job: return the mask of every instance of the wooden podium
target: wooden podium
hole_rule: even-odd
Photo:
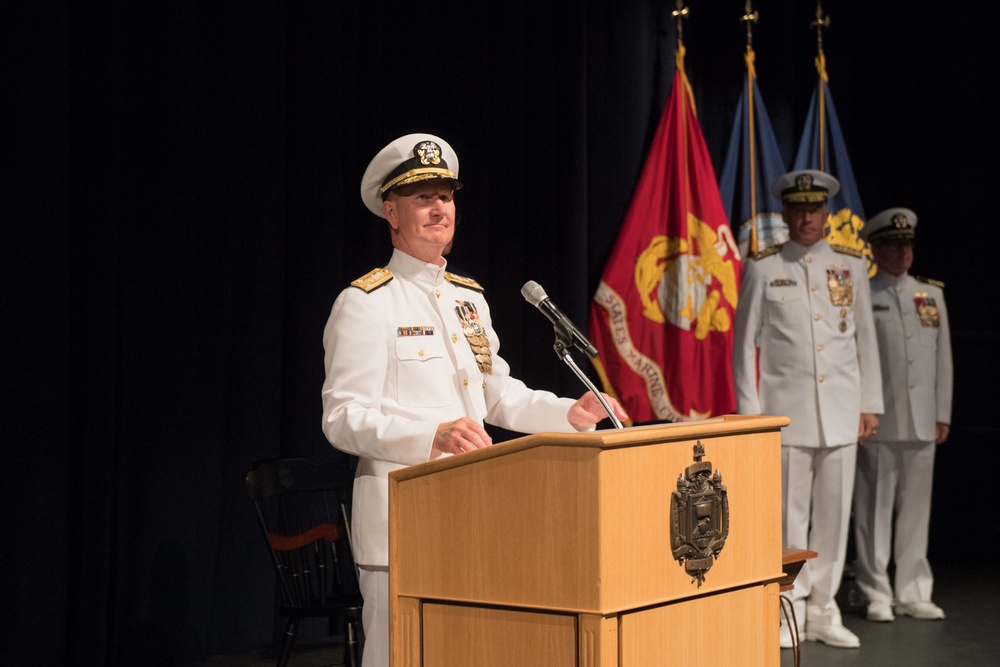
[[[782,577],[780,433],[788,418],[731,415],[702,421],[571,434],[542,433],[391,473],[389,480],[390,524],[390,645],[392,667],[538,666],[582,665],[589,667],[707,664],[779,665],[779,581]],[[728,540],[700,586],[673,557],[671,541],[671,497],[687,467],[693,465],[695,443],[704,444],[704,460],[720,473],[730,506]]]

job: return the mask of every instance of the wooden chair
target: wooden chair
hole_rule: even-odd
[[[352,477],[348,469],[340,463],[315,462],[303,459],[274,459],[256,462],[244,478],[247,492],[256,510],[259,523],[275,569],[280,597],[278,612],[287,619],[277,662],[278,667],[286,667],[298,630],[299,620],[304,617],[330,618],[330,635],[334,634],[336,622],[341,619],[344,625],[345,665],[356,667],[360,664],[359,627],[363,599],[357,592],[357,572],[351,552],[350,531],[347,503],[351,491]]]

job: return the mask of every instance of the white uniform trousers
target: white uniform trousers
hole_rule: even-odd
[[[934,461],[936,446],[933,442],[899,442],[887,443],[871,441],[862,450],[858,457],[858,467],[855,491],[855,527],[857,584],[870,600],[891,604],[895,595],[895,600],[905,604],[931,600],[933,578],[927,555]],[[887,569],[891,557],[895,563],[894,588],[890,583]]]
[[[389,667],[389,573],[387,567],[371,567],[359,566],[359,587],[363,600],[362,620],[365,636],[362,663],[362,667]]]
[[[812,447],[782,446],[783,543],[786,548],[805,548],[817,552],[817,557],[807,561],[797,577],[790,593],[800,631],[809,626],[842,625],[841,613],[834,598],[839,588],[844,568],[857,454],[857,444],[835,447]]]

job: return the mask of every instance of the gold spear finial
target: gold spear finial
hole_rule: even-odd
[[[830,25],[830,17],[823,14],[822,5],[821,0],[817,2],[816,19],[810,23],[810,27],[816,28],[817,32],[817,39],[818,51],[822,52],[823,48],[822,37],[823,28],[828,28]]]
[[[751,0],[747,0],[745,4],[745,13],[740,20],[746,24],[747,38],[747,45],[752,47],[752,24],[759,22],[759,12],[752,9],[752,4]]]
[[[683,0],[676,0],[676,9],[672,12],[672,16],[675,18],[677,26],[677,35],[678,41],[682,41],[683,21],[689,16],[689,8],[684,6]]]

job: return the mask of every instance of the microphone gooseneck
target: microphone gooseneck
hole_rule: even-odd
[[[591,358],[597,357],[598,353],[597,349],[577,327],[559,310],[548,296],[543,288],[536,281],[528,281],[523,285],[521,292],[525,299],[547,317],[554,326],[558,337],[562,338],[566,343],[570,344]]]

